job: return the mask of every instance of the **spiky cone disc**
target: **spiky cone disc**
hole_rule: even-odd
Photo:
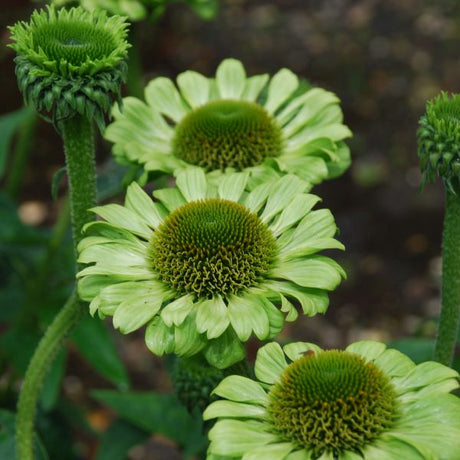
[[[449,95],[443,91],[439,96],[427,102],[425,115],[421,117],[417,134],[418,144],[418,152],[422,174],[422,187],[428,182],[434,182],[436,176],[442,177],[449,190],[460,190],[460,94]]]
[[[296,342],[283,346],[272,342],[259,349],[255,364],[255,379],[234,375],[225,378],[213,392],[222,399],[211,403],[202,415],[205,420],[218,419],[209,434],[208,460],[260,460],[452,460],[457,458],[460,450],[460,398],[448,393],[458,387],[458,372],[436,362],[425,362],[416,366],[407,356],[378,342],[362,341],[351,344],[344,350],[324,350],[312,343]]]
[[[28,22],[20,21],[10,28],[13,43],[8,45],[18,53],[15,59],[18,85],[24,96],[26,104],[32,104],[41,115],[54,123],[78,115],[95,120],[101,130],[105,128],[105,114],[109,113],[113,103],[120,101],[120,85],[126,79],[127,69],[127,51],[130,46],[127,41],[128,24],[123,17],[117,16],[108,17],[105,11],[100,10],[92,12],[87,11],[80,7],[57,10],[49,7],[45,10],[35,11]]]

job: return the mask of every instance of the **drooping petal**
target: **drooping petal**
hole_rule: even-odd
[[[199,333],[206,333],[207,338],[210,339],[218,337],[226,330],[230,323],[227,307],[220,296],[214,297],[216,298],[201,300],[196,307],[196,326]]]

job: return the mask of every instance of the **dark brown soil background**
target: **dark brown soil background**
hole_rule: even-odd
[[[426,101],[442,91],[460,92],[460,2],[456,0],[421,1],[413,0],[280,0],[274,1],[222,0],[220,12],[214,21],[204,23],[183,5],[172,5],[158,24],[139,23],[145,81],[159,75],[172,77],[189,68],[211,77],[218,63],[227,56],[242,60],[249,75],[267,72],[272,74],[284,66],[315,84],[337,93],[341,99],[346,123],[355,134],[350,144],[353,160],[352,168],[342,177],[315,188],[314,192],[323,197],[323,206],[330,208],[335,215],[346,251],[338,257],[348,272],[348,280],[332,295],[329,310],[324,317],[302,318],[284,330],[284,338],[316,342],[327,347],[341,347],[355,340],[368,338],[386,341],[416,335],[432,337],[439,308],[440,250],[443,210],[443,191],[440,184],[430,185],[420,194],[415,132]],[[41,121],[20,198],[20,209],[27,221],[28,211],[37,213],[34,223],[45,225],[53,221],[57,209],[50,196],[51,176],[64,164],[60,141],[52,127]],[[143,345],[142,335],[122,338],[117,334],[121,353],[130,371],[134,389],[169,388],[168,378]],[[11,51],[0,47],[0,113],[6,113],[21,107],[22,99],[17,89]],[[86,386],[104,386],[76,356],[67,372],[66,391],[78,399]],[[6,26],[28,16],[34,5],[23,1],[2,1],[0,16],[3,44],[9,40]],[[172,454],[156,454],[152,452],[135,458],[177,458]],[[100,160],[107,158],[107,150],[101,142]]]

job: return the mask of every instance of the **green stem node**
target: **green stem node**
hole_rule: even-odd
[[[442,255],[442,304],[434,357],[439,362],[448,366],[452,365],[453,358],[459,324],[460,314],[460,187],[456,187],[456,190],[452,191],[446,188],[446,207],[444,225]]]

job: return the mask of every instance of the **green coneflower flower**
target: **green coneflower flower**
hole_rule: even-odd
[[[158,170],[169,173],[193,165],[201,167],[207,171],[248,170],[263,177],[273,175],[273,171],[295,174],[311,184],[342,174],[350,164],[349,151],[343,140],[352,134],[342,122],[343,117],[337,96],[320,88],[313,88],[296,97],[299,82],[297,76],[287,69],[282,69],[270,79],[266,74],[247,78],[241,61],[226,58],[218,67],[215,78],[207,78],[197,72],[187,71],[177,77],[178,90],[170,79],[161,77],[152,80],[145,89],[146,103],[131,97],[125,98],[122,113],[114,109],[115,121],[109,126],[105,135],[107,139],[115,143],[112,153],[121,161],[139,163],[148,171]]]
[[[420,159],[423,176],[422,181],[422,187],[427,181],[433,182],[438,174],[443,179],[450,190],[460,186],[460,94],[449,95],[444,92],[427,103],[425,115],[419,121],[420,126],[417,133],[418,141],[418,154]]]
[[[405,355],[378,342],[362,341],[348,346],[344,351],[334,350],[325,351],[310,343],[297,342],[282,347],[276,343],[270,343],[259,350],[255,365],[256,381],[240,376],[229,376],[216,387],[213,393],[225,399],[211,403],[204,413],[204,420],[218,418],[216,423],[209,433],[210,443],[208,459],[233,459],[254,460],[262,458],[273,460],[429,460],[439,459],[454,460],[460,451],[460,399],[448,393],[458,387],[458,372],[435,362],[425,362],[417,366]]]
[[[68,10],[62,9],[58,11],[52,8],[34,12],[29,22],[19,22],[10,28],[14,42],[11,46],[17,53],[15,60],[19,87],[27,104],[32,103],[41,115],[55,122],[67,119],[77,114],[96,121],[101,130],[104,126],[104,113],[109,111],[113,103],[120,100],[120,84],[125,80],[127,69],[126,58],[129,45],[126,40],[128,25],[122,17],[116,16],[108,17],[105,11],[90,12],[78,7]]]
[[[281,332],[285,320],[294,321],[298,313],[289,299],[298,301],[305,315],[324,313],[328,304],[328,291],[336,288],[345,272],[332,259],[316,254],[326,248],[344,248],[335,238],[336,226],[329,210],[311,210],[320,198],[304,192],[308,184],[294,176],[288,175],[271,184],[263,184],[247,192],[248,173],[230,173],[222,177],[218,186],[214,185],[199,167],[178,172],[177,187],[153,192],[160,202],[154,203],[135,182],[128,187],[125,206],[110,204],[93,210],[108,222],[90,223],[86,229],[88,235],[79,246],[79,262],[92,265],[79,272],[79,293],[83,299],[89,301],[91,314],[113,315],[113,325],[126,334],[148,323],[145,343],[155,354],[172,353],[189,357],[202,351],[209,363],[218,368],[224,368],[242,359],[244,352],[242,344],[253,334],[263,341]]]

